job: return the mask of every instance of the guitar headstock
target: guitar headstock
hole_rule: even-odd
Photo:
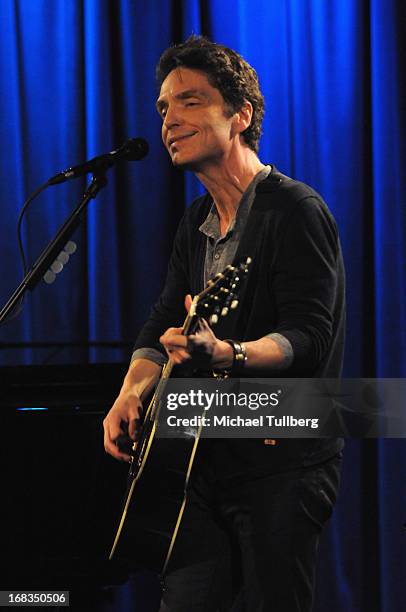
[[[233,265],[228,265],[224,270],[209,281],[205,289],[194,298],[192,305],[190,314],[206,319],[210,325],[214,325],[218,322],[220,317],[224,317],[238,306],[238,294],[242,278],[247,274],[252,259],[248,257],[243,260]]]

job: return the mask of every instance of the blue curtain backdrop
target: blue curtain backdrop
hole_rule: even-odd
[[[173,42],[180,42],[192,33],[202,33],[239,51],[257,69],[266,99],[266,112],[260,156],[284,172],[311,184],[325,197],[338,222],[346,261],[348,324],[345,376],[406,377],[406,224],[405,135],[406,65],[405,58],[406,5],[403,0],[184,0],[69,0],[1,0],[0,5],[0,141],[1,263],[0,304],[4,303],[22,279],[15,229],[21,204],[36,187],[60,170],[112,149],[132,135],[147,138],[151,152],[143,162],[122,164],[109,173],[109,185],[89,206],[87,217],[74,235],[78,250],[53,286],[42,283],[27,297],[23,312],[0,330],[1,364],[126,360],[131,349],[86,347],[86,343],[123,341],[130,345],[160,290],[175,229],[185,207],[202,190],[193,176],[185,176],[172,169],[160,140],[160,120],[153,106],[157,94],[153,70],[162,51]],[[316,610],[401,612],[406,596],[404,583],[406,536],[401,526],[406,517],[406,461],[404,440],[348,443],[341,498],[335,516],[323,539]],[[87,182],[83,179],[51,188],[31,205],[24,227],[24,242],[29,261],[33,261],[81,197]],[[58,354],[31,344],[51,341],[67,344]],[[27,343],[24,349],[9,348],[10,343]],[[126,595],[116,609],[125,609]]]

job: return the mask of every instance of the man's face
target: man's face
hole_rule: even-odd
[[[211,163],[218,164],[231,148],[233,132],[232,125],[233,119],[227,111],[224,100],[219,90],[210,85],[206,75],[202,72],[183,67],[172,70],[162,84],[159,97],[157,101],[157,109],[163,120],[162,129],[162,138],[174,165],[199,171]]]

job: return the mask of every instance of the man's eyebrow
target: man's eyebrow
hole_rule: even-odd
[[[210,98],[205,92],[199,89],[189,89],[180,92],[174,96],[175,98],[181,100],[189,98],[195,96],[200,96],[206,99]],[[167,106],[167,102],[163,99],[158,99],[156,103],[156,107],[159,112],[161,110]]]
[[[183,99],[195,96],[200,96],[206,98],[207,100],[209,96],[203,91],[199,89],[190,89],[179,93],[175,97],[179,99]]]

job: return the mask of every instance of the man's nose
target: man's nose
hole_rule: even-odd
[[[172,105],[168,105],[165,115],[164,120],[164,126],[168,129],[169,129],[180,124],[180,118],[178,110],[177,111],[176,106]]]

